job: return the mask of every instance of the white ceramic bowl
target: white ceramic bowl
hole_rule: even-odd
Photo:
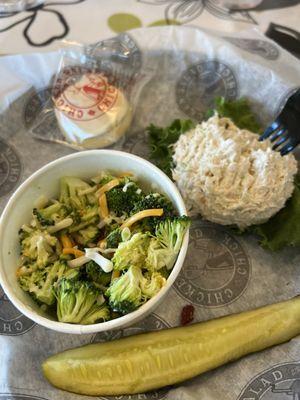
[[[51,320],[19,286],[15,274],[17,268],[20,251],[18,240],[18,231],[22,225],[30,220],[35,200],[42,194],[50,198],[57,196],[59,189],[59,178],[63,176],[76,176],[84,178],[95,175],[101,170],[124,171],[131,171],[140,179],[157,186],[158,191],[166,194],[173,203],[180,215],[186,214],[186,209],[180,193],[170,179],[156,167],[144,159],[124,152],[109,150],[92,150],[77,153],[57,159],[43,167],[33,174],[18,188],[9,201],[4,210],[0,220],[0,284],[13,305],[26,316],[42,326],[61,332],[75,334],[87,334],[125,327],[136,322],[150,313],[162,300],[174,282],[182,267],[188,247],[188,231],[185,237],[178,258],[164,288],[154,297],[135,311],[129,314],[110,321],[89,325],[75,325]]]

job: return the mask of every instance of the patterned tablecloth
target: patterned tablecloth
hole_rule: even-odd
[[[231,12],[219,5],[223,2],[219,0],[67,0],[45,0],[43,5],[35,9],[0,18],[0,53],[5,54],[52,50],[60,47],[60,39],[73,40],[81,42],[94,42],[133,28],[153,26],[168,24],[191,24],[203,28],[211,28],[222,31],[234,32],[256,26],[265,32],[271,22],[299,30],[300,10],[300,0],[265,0],[253,11]]]
[[[299,64],[296,59],[258,32],[248,29],[257,25],[264,33],[271,21],[299,31],[300,1],[288,0],[264,1],[257,10],[232,13],[218,5],[218,0],[48,0],[42,6],[36,9],[0,18],[0,53],[12,54],[55,50],[60,47],[62,39],[84,42],[95,42],[133,28],[173,24],[186,24],[227,32],[219,35],[214,32],[169,27],[156,30],[144,29],[121,35],[115,40],[133,51],[132,67],[139,69],[144,61],[149,71],[156,71],[142,93],[132,135],[128,136],[122,149],[147,158],[149,154],[146,145],[145,127],[151,122],[163,126],[174,118],[198,117],[204,113],[215,95],[225,95],[228,88],[233,98],[247,94],[259,107],[259,113],[272,119],[300,80]],[[149,330],[156,330],[178,325],[180,313],[184,305],[193,303],[195,307],[195,321],[201,321],[282,300],[299,294],[299,249],[286,249],[274,255],[261,248],[254,237],[239,237],[223,227],[199,220],[193,221],[188,255],[184,267],[165,301],[156,311],[145,320],[122,331],[80,336],[59,334],[37,325],[23,315],[13,306],[0,286],[0,400],[93,400],[53,389],[42,377],[40,364],[50,354],[72,347],[93,342],[99,342]],[[49,83],[59,61],[58,51],[49,54],[6,57],[0,57],[0,127],[0,212],[19,183],[47,162],[72,152],[70,148],[58,144],[35,140],[28,132],[28,125],[40,110],[40,101],[49,97]],[[300,337],[288,343],[247,357],[239,361],[206,374],[172,389],[132,396],[101,397],[102,400],[150,400],[161,399],[184,400],[300,400]],[[150,52],[148,47],[155,42],[161,47],[160,51]],[[213,56],[213,61],[207,60],[204,48]],[[9,99],[14,105],[2,113]],[[265,98],[264,104],[259,103],[259,98]],[[156,105],[161,104],[159,114]],[[245,33],[231,34],[241,30]]]

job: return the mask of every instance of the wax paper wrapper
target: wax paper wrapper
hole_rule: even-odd
[[[71,347],[113,339],[141,332],[168,328],[179,324],[182,307],[188,303],[195,306],[195,321],[202,321],[250,309],[289,298],[299,293],[300,279],[299,269],[300,259],[299,249],[287,248],[275,254],[262,249],[255,238],[250,236],[236,236],[224,227],[196,219],[192,223],[188,253],[183,269],[164,301],[154,313],[136,325],[123,330],[80,336],[60,334],[36,325],[13,307],[4,294],[0,290],[0,400],[17,399],[69,400],[81,397],[52,388],[43,378],[40,365],[47,356]],[[273,119],[300,82],[300,62],[256,31],[246,31],[234,36],[200,30],[190,27],[163,27],[136,30],[113,39],[134,48],[134,58],[130,62],[129,69],[136,70],[147,78],[136,93],[136,109],[131,129],[122,149],[146,158],[150,155],[144,128],[151,123],[165,126],[175,118],[190,118],[201,120],[217,95],[231,99],[247,95],[262,122],[266,124]],[[1,87],[0,182],[1,209],[14,189],[32,173],[48,162],[74,151],[59,144],[35,139],[27,130],[51,92],[51,80],[60,60],[59,52],[18,56],[0,58]],[[247,357],[171,388],[133,396],[120,396],[112,399],[128,399],[217,400],[298,399],[300,394],[300,339],[296,338],[290,342]],[[51,119],[45,129],[50,131],[55,128]]]
[[[138,99],[139,88],[143,86],[151,75],[144,72],[143,78],[140,74],[140,57],[135,58],[137,49],[132,41],[125,38],[121,41],[115,38],[88,45],[64,41],[60,52],[60,59],[52,78],[48,85],[48,95],[44,97],[37,93],[40,98],[40,108],[31,121],[27,121],[27,128],[34,137],[67,145],[78,150],[100,148],[115,144],[120,147],[125,139],[125,135],[131,124],[135,108],[135,103]],[[47,129],[51,124],[51,130]]]

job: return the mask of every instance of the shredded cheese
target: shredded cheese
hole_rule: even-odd
[[[107,203],[107,201],[105,193],[99,197],[99,203],[100,211],[99,209],[100,215],[100,217],[103,219],[107,218],[109,214]]]
[[[118,179],[114,179],[109,182],[103,185],[97,192],[97,193],[99,196],[100,197],[105,193],[108,191],[109,191],[120,184],[120,181]]]
[[[144,218],[150,217],[161,216],[163,215],[163,209],[147,209],[149,210],[144,210],[139,212],[135,214],[129,218],[121,225],[121,229],[132,226],[135,223],[140,220]]]

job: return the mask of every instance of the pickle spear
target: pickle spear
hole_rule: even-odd
[[[239,358],[243,356],[289,340],[300,333],[300,296],[290,300],[253,310],[187,326],[142,334],[104,343],[93,344],[60,353],[49,358],[43,363],[43,370],[46,377],[54,386],[72,392],[89,395],[118,395],[140,393],[180,382]]]

